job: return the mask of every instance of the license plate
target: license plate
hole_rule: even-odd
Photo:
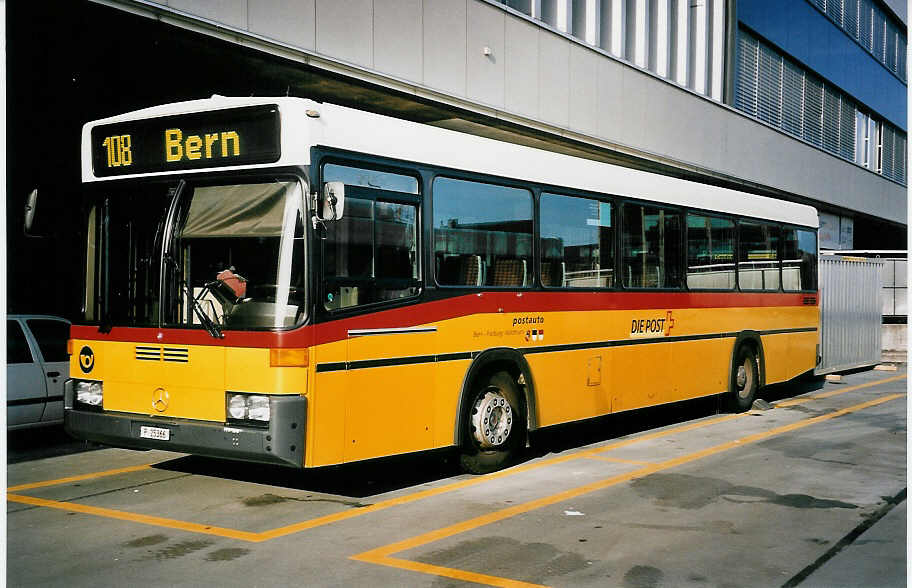
[[[146,426],[140,426],[140,437],[150,439],[168,441],[170,438],[170,429]]]

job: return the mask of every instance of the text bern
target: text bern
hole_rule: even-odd
[[[241,151],[239,134],[233,130],[210,133],[204,133],[200,135],[190,135],[185,138],[182,129],[166,129],[164,133],[166,162],[177,162],[184,159],[193,160],[234,157],[240,156]]]

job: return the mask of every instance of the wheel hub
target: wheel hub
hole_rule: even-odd
[[[493,388],[488,390],[477,399],[473,408],[472,421],[474,438],[482,449],[488,449],[500,446],[507,442],[512,428],[512,409],[509,403],[497,388]]]
[[[754,365],[750,359],[745,359],[744,363],[738,367],[736,378],[736,382],[739,398],[749,398],[753,392]]]

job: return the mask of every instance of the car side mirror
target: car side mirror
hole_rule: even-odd
[[[339,220],[343,217],[344,207],[344,182],[336,181],[331,182],[326,182],[323,187],[322,202],[321,220],[328,221]]]
[[[24,208],[23,231],[26,236],[31,237],[42,237],[43,235],[37,234],[35,231],[35,218],[37,206],[38,193],[38,189],[34,188],[28,195],[26,199],[26,203]]]

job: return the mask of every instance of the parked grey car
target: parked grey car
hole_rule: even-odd
[[[68,377],[69,360],[67,350],[70,322],[62,318],[44,315],[7,315],[7,425],[10,430],[63,423],[63,405],[64,383]]]

